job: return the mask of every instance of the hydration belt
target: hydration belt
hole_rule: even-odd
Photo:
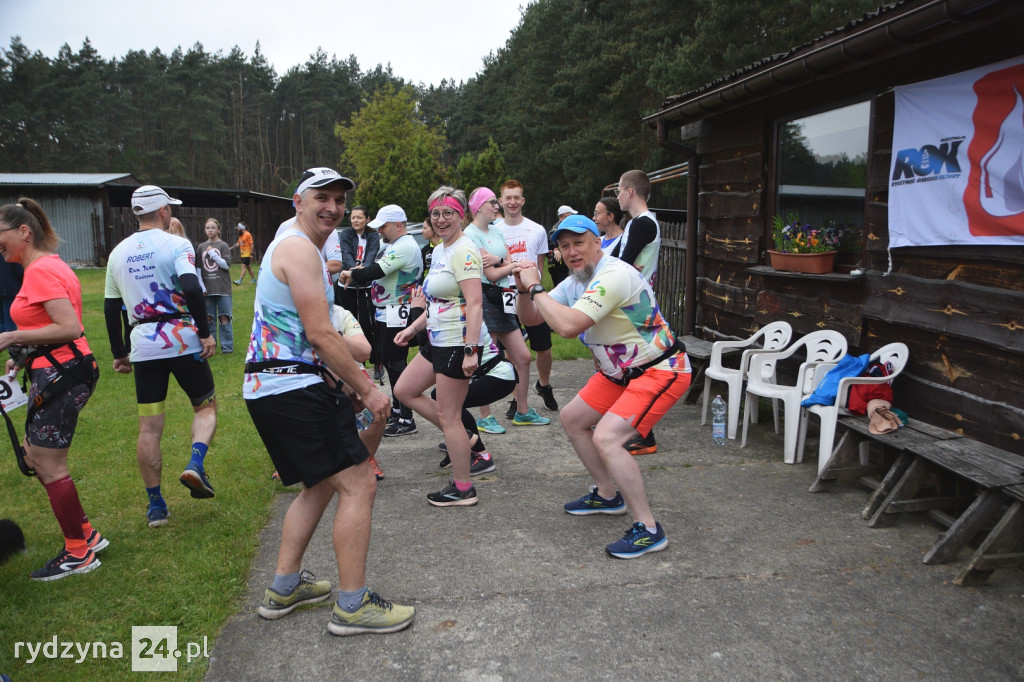
[[[133,328],[138,325],[150,323],[159,323],[187,317],[191,319],[191,315],[187,313],[176,312],[174,313],[167,313],[145,318],[138,319],[131,324]]]
[[[282,375],[315,374],[326,380],[329,376],[325,367],[321,365],[314,365],[299,361],[288,361],[275,359],[255,362],[246,362],[244,368],[245,373],[260,373]]]
[[[617,379],[605,375],[609,380],[619,385],[626,386],[631,380],[639,377],[648,369],[668,359],[677,354],[686,350],[684,342],[678,337],[676,337],[672,346],[657,358],[653,360],[636,367],[628,367],[624,369],[621,377]]]

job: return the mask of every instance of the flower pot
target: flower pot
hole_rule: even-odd
[[[809,274],[824,274],[833,272],[836,251],[831,251],[820,253],[790,253],[768,250],[772,268],[779,270],[797,272]]]

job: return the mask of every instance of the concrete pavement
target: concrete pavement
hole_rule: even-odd
[[[660,452],[639,458],[652,508],[670,540],[667,550],[628,561],[608,558],[603,546],[623,536],[630,517],[574,517],[564,513],[562,503],[586,493],[590,482],[553,414],[550,427],[514,427],[496,411],[508,434],[484,436],[498,469],[475,480],[481,501],[476,507],[439,509],[428,506],[425,495],[441,488],[451,474],[438,470],[440,432],[421,419],[417,435],[385,439],[378,457],[388,477],[378,487],[368,568],[369,587],[387,598],[417,606],[416,622],[402,633],[338,638],[326,632],[333,600],[274,621],[262,621],[254,612],[272,578],[282,518],[292,495],[280,494],[260,545],[240,611],[226,623],[212,650],[208,679],[481,680],[585,679],[838,680],[1018,680],[1024,678],[1024,572],[998,570],[985,587],[960,589],[951,583],[961,564],[926,566],[920,560],[942,529],[922,515],[909,515],[893,528],[870,529],[859,516],[869,493],[855,484],[840,484],[824,495],[806,492],[817,471],[812,447],[805,464],[782,464],[782,438],[767,424],[752,425],[748,447],[712,445],[710,424],[701,428],[699,406],[677,405],[655,429]],[[304,568],[336,583],[329,522],[322,521],[310,545]],[[593,370],[590,361],[555,362],[553,381],[558,401],[564,406]]]

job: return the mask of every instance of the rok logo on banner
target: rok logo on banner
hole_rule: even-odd
[[[936,245],[1024,245],[1024,58],[1018,58],[942,78],[897,88],[889,194],[889,247]]]

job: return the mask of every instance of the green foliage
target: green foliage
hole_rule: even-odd
[[[258,47],[249,58],[236,46],[227,54],[207,52],[200,43],[171,53],[134,51],[106,62],[87,40],[76,53],[65,44],[53,60],[29,49],[16,36],[0,58],[0,167],[10,171],[126,171],[146,182],[254,190],[282,195],[306,167],[345,162],[358,170],[361,200],[375,205],[396,201],[419,217],[424,197],[443,179],[471,188],[481,183],[491,186],[510,176],[524,182],[528,217],[550,226],[556,205],[593,206],[602,188],[630,168],[656,169],[679,161],[658,147],[654,133],[640,119],[656,111],[667,96],[688,92],[753,62],[803,44],[875,8],[878,0],[750,0],[740,3],[711,0],[536,0],[527,4],[504,46],[485,58],[479,74],[465,82],[413,87],[382,64],[362,72],[354,55],[342,60],[317,48],[306,62],[277,77]],[[393,153],[384,153],[380,139],[370,142],[371,152],[356,149],[334,130],[351,128],[359,111],[366,126],[376,127],[367,109],[385,92],[404,93]],[[660,195],[681,203],[684,194],[681,180]],[[858,172],[855,159],[835,171],[853,178]],[[357,167],[356,158],[376,158],[377,167]],[[391,133],[386,118],[374,112],[381,121],[378,137]]]
[[[478,187],[488,187],[497,193],[499,187],[508,176],[504,158],[497,144],[490,138],[486,149],[478,154],[466,153],[460,158],[454,174],[454,182],[457,187],[464,188],[468,195],[472,190]]]
[[[353,115],[348,125],[338,124],[334,134],[346,145],[340,159],[342,167],[350,169],[357,184],[356,202],[373,207],[394,203],[401,205],[411,220],[421,220],[426,214],[425,199],[440,183],[442,176],[439,160],[447,143],[443,132],[429,128],[417,115],[414,91],[409,86],[398,89],[389,83],[371,97],[364,107]]]

